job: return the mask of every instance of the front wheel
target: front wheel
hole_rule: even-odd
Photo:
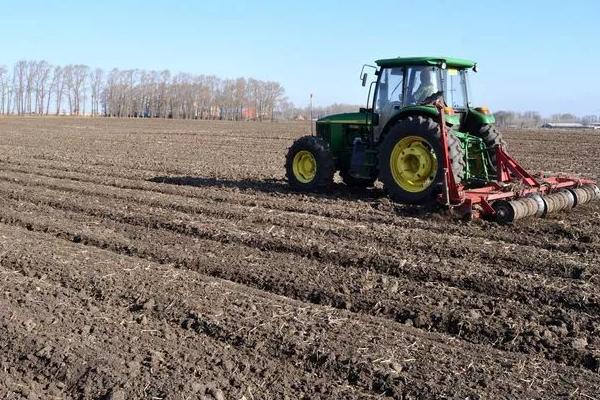
[[[324,190],[333,184],[334,166],[334,161],[327,144],[323,139],[313,136],[304,136],[294,142],[288,151],[286,159],[286,176],[289,183],[295,190],[311,192]]]

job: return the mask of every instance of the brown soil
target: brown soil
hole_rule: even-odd
[[[327,195],[304,195],[291,192],[283,179],[283,158],[290,143],[308,130],[305,124],[48,118],[0,118],[0,398],[163,399],[199,399],[552,398],[598,399],[600,392],[600,204],[591,204],[566,212],[503,227],[486,221],[462,222],[428,210],[393,204],[377,189],[360,192],[348,190],[340,183]],[[511,153],[531,170],[574,173],[599,179],[600,135],[589,131],[511,131],[507,133]]]

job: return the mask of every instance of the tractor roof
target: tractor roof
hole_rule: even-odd
[[[438,65],[445,62],[448,67],[459,68],[471,68],[475,65],[474,61],[464,59],[448,57],[397,57],[399,58],[382,59],[375,61],[378,66],[383,67],[395,67],[415,65],[420,65],[429,66]]]

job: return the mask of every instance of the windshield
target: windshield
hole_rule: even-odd
[[[375,102],[374,106],[376,111],[379,115],[380,121],[380,125],[384,126],[391,117],[398,112],[404,104],[404,67],[398,67],[396,68],[387,68],[380,71],[378,84],[376,89]]]
[[[407,86],[407,101],[405,105],[411,105],[420,104],[426,102],[429,97],[442,90],[442,85],[440,71],[439,67],[421,66],[416,66],[412,67],[407,67],[407,75],[408,79]]]
[[[436,93],[443,93],[446,104],[458,110],[466,110],[469,103],[468,96],[468,77],[467,70],[462,70],[450,68],[442,69],[437,66],[419,66],[406,66],[380,69],[379,78],[374,100],[374,109],[379,115],[381,126],[385,126],[388,120],[407,106],[427,103],[435,100]]]
[[[444,98],[447,104],[455,109],[462,110],[467,109],[469,102],[468,95],[468,74],[467,70],[460,70],[449,68],[443,71],[443,79],[445,88],[444,91]]]
[[[386,108],[391,104],[403,106],[404,68],[399,68],[389,68],[381,70],[376,96],[376,102],[375,106],[377,110],[382,110]]]

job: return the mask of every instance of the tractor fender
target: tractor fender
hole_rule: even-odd
[[[437,121],[439,117],[439,114],[436,108],[432,106],[416,105],[412,106],[404,107],[400,112],[389,119],[385,126],[382,130],[377,142],[381,143],[386,136],[390,129],[399,121],[407,118],[411,116],[422,116],[427,118],[431,118]]]
[[[493,114],[488,114],[481,112],[474,108],[469,108],[465,118],[462,125],[464,131],[476,134],[482,129],[482,127],[493,125],[495,124],[495,118]]]
[[[485,125],[491,125],[495,124],[495,118],[493,114],[486,114],[477,110],[477,109],[473,108],[469,108],[469,113],[471,114],[470,118],[472,122],[473,123],[478,126]]]

